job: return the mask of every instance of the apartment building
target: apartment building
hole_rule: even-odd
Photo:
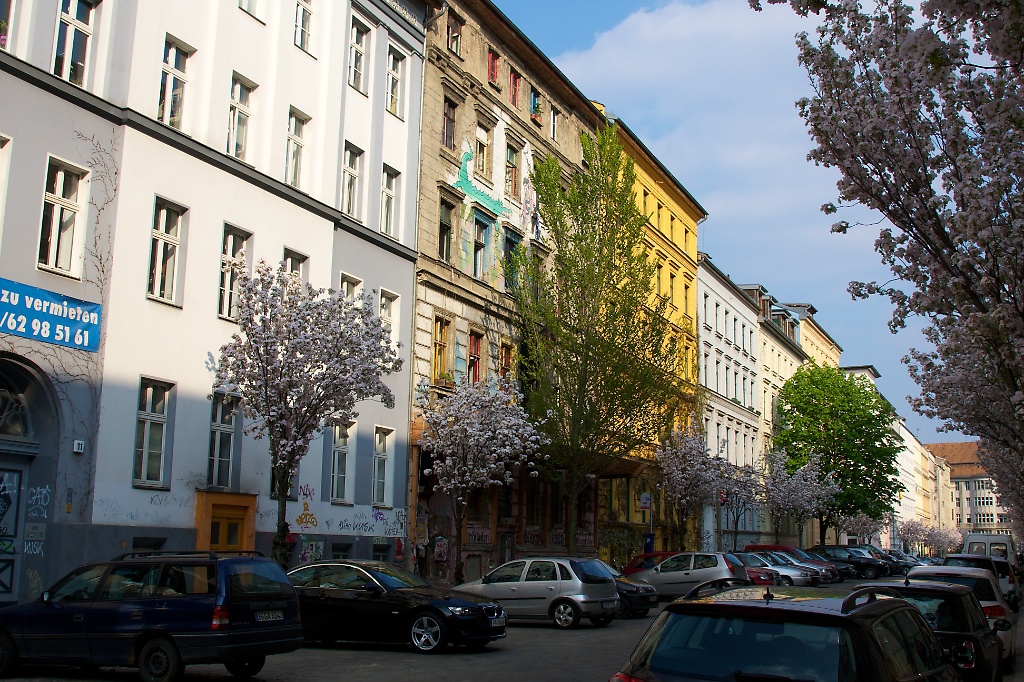
[[[106,0],[22,0],[0,4],[0,93],[0,284],[5,307],[0,343],[0,500],[0,601],[28,600],[75,564],[133,549],[268,549],[276,518],[267,442],[248,436],[231,395],[213,393],[213,370],[220,347],[236,332],[237,286],[224,263],[243,254],[248,262],[282,263],[313,285],[344,292],[373,291],[398,343],[412,345],[421,96],[426,4],[418,0],[285,1],[253,0]],[[322,434],[301,464],[287,509],[298,560],[329,556],[395,558],[405,533],[410,371],[408,367],[386,380],[397,401],[393,410],[367,400],[350,428]]]
[[[951,496],[952,511],[956,528],[965,533],[1011,533],[1011,521],[1008,510],[1000,504],[999,496],[993,480],[982,467],[978,457],[978,441],[935,443],[925,445],[933,455],[948,462],[952,487]]]

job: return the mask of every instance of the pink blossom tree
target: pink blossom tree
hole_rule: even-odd
[[[432,404],[421,404],[422,416],[426,427],[420,441],[421,447],[431,454],[431,465],[425,472],[438,478],[433,490],[446,493],[450,499],[455,526],[455,565],[454,578],[457,583],[463,582],[462,537],[464,513],[472,492],[494,485],[510,485],[517,470],[528,470],[531,476],[538,476],[532,458],[546,442],[529,419],[522,405],[522,396],[512,382],[505,378],[492,377],[485,381],[473,383],[464,378],[451,395],[436,397]]]
[[[761,501],[774,526],[776,543],[780,542],[780,529],[784,518],[789,515],[797,522],[799,543],[803,539],[803,530],[808,521],[815,518],[832,503],[839,491],[839,487],[834,481],[834,477],[825,474],[822,469],[820,455],[812,454],[802,466],[791,471],[795,463],[791,462],[785,450],[772,450],[764,454],[762,476]]]
[[[738,550],[738,527],[744,516],[755,509],[760,498],[763,487],[763,483],[760,472],[752,465],[738,465],[724,460],[721,464],[723,497],[726,516],[732,526],[733,542],[732,551]]]
[[[691,419],[691,424],[686,430],[676,429],[668,440],[655,449],[655,458],[658,464],[667,501],[671,504],[682,526],[690,519],[694,519],[695,536],[703,537],[700,522],[705,505],[718,505],[724,482],[723,461],[711,455],[705,438],[696,424],[696,419]]]
[[[919,5],[901,0],[883,0],[869,5],[835,0],[767,0],[789,3],[800,14],[819,13],[823,22],[816,37],[798,36],[799,58],[811,77],[813,95],[797,104],[815,144],[808,159],[839,171],[838,193],[841,203],[860,203],[887,218],[874,246],[894,276],[889,282],[853,282],[849,290],[855,297],[886,296],[895,307],[890,326],[896,332],[914,315],[925,320],[926,349],[912,350],[904,360],[922,392],[912,403],[920,413],[944,419],[946,427],[982,438],[982,464],[989,467],[992,458],[1004,458],[1013,465],[1001,468],[996,480],[1004,490],[1024,488],[1024,257],[1024,229],[1020,229],[1024,206],[1024,67],[1024,6],[1019,2],[925,0]],[[841,220],[831,229],[842,234],[854,226]],[[825,204],[825,213],[835,213],[835,204]]]
[[[911,549],[924,543],[929,529],[924,523],[916,519],[908,519],[901,522],[897,525],[897,530],[900,540],[908,545]]]
[[[964,540],[964,535],[957,529],[948,527],[942,528],[930,527],[925,531],[924,543],[934,551],[941,555],[958,551],[962,548]]]
[[[246,422],[245,431],[256,438],[268,437],[274,490],[277,497],[277,526],[271,554],[285,567],[290,558],[286,539],[290,528],[286,520],[288,493],[300,462],[314,437],[325,428],[349,423],[357,416],[356,402],[376,398],[389,408],[394,407],[394,396],[381,377],[399,371],[403,364],[389,333],[374,310],[373,294],[364,292],[350,301],[330,290],[314,288],[280,266],[275,270],[261,260],[250,275],[242,262],[232,264],[237,276],[237,320],[239,329],[221,349],[216,374],[216,388],[238,396]]]
[[[864,513],[838,517],[836,525],[837,529],[855,537],[860,542],[870,542],[872,538],[879,534],[888,524],[891,517],[887,514],[882,517],[876,518]]]

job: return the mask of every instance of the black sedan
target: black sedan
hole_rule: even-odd
[[[960,677],[967,682],[990,682],[1001,679],[1000,666],[1002,655],[1002,645],[996,633],[997,629],[1010,629],[1010,621],[996,621],[996,629],[990,627],[981,605],[969,587],[932,581],[906,581],[882,582],[863,584],[861,588],[884,587],[893,590],[916,607],[935,632],[944,650],[948,652],[953,645],[961,644],[973,653],[973,662],[959,666]]]
[[[418,651],[426,653],[441,650],[449,643],[480,647],[505,636],[506,615],[499,604],[470,594],[436,587],[416,575],[386,562],[342,560],[320,562],[299,567],[289,572],[288,576],[298,593],[304,639],[324,642],[347,641],[397,643],[408,642]]]

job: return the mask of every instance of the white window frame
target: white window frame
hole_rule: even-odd
[[[392,341],[395,341],[396,324],[399,313],[399,308],[400,298],[398,294],[382,289],[380,293],[379,304],[379,316],[383,325],[390,333]]]
[[[508,198],[518,200],[521,186],[520,177],[521,151],[516,147],[512,145],[506,145],[505,178],[505,193]]]
[[[354,301],[360,294],[362,290],[362,280],[348,273],[342,272],[339,281],[339,295],[348,301]]]
[[[46,178],[44,182],[44,197],[37,262],[39,269],[76,276],[79,265],[78,253],[82,234],[85,228],[81,214],[88,206],[86,191],[88,172],[50,156],[47,166]],[[75,197],[65,197],[63,188],[69,175],[76,177]],[[54,170],[54,192],[49,191],[50,170]],[[49,219],[46,210],[48,205],[52,207]],[[61,229],[68,219],[67,228]]]
[[[252,115],[251,102],[256,86],[235,72],[232,77],[231,93],[229,109],[229,123],[226,152],[242,161],[246,161],[247,134],[249,127],[249,120]]]
[[[91,48],[93,29],[91,23],[96,9],[93,2],[86,0],[69,0],[69,12],[65,12],[61,9],[55,35],[51,73],[68,82],[84,88],[86,66],[88,62]],[[80,79],[74,81],[72,71],[72,60],[74,39],[79,32],[84,37],[85,49],[82,57]],[[62,40],[65,48],[61,63],[58,67],[58,50]],[[80,11],[84,8],[87,13],[87,20],[83,22],[78,17]]]
[[[238,412],[238,397],[221,391],[212,393],[211,422],[211,433],[207,475],[207,484],[214,488],[227,488],[231,487],[232,464],[235,441],[236,425],[236,420]],[[226,467],[223,477],[224,482],[220,483],[222,467]],[[221,437],[227,435],[226,445]]]
[[[296,188],[300,187],[302,154],[304,149],[304,142],[303,133],[310,119],[295,109],[289,108],[286,150],[286,162],[285,179],[286,183]]]
[[[330,502],[336,504],[342,503],[347,504],[352,502],[353,498],[355,453],[354,452],[354,436],[355,422],[347,425],[337,425],[333,427],[333,435],[331,457],[331,477]]]
[[[282,261],[286,272],[297,274],[303,283],[308,282],[308,258],[307,256],[286,247],[283,253],[283,257]]]
[[[255,17],[258,9],[259,0],[238,0],[238,7],[247,13]]]
[[[177,282],[186,209],[158,197],[155,203],[153,223],[151,233],[150,261],[147,294],[149,298],[165,302],[175,303],[177,299]]]
[[[133,458],[133,485],[137,487],[164,487],[164,473],[168,451],[171,404],[173,397],[174,385],[163,381],[143,377],[140,382],[135,444]],[[153,390],[156,386],[164,389],[163,412],[153,412]],[[159,451],[149,450],[147,446],[150,440],[152,430],[158,423],[161,429]],[[149,477],[148,473],[152,467],[150,459],[155,452],[158,458],[157,467],[159,475],[156,479]],[[142,438],[143,451],[138,448],[140,434]]]
[[[238,274],[230,267],[231,261],[245,255],[252,235],[231,225],[225,223],[222,240],[221,269],[218,314],[222,319],[236,321],[237,317],[238,291]]]
[[[188,79],[186,74],[187,62],[192,52],[167,36],[165,43],[161,74],[160,93],[158,104],[157,119],[162,123],[178,130],[182,130],[184,94]],[[180,86],[177,90],[177,98],[175,98],[175,82],[180,82]]]
[[[399,173],[393,169],[386,166],[382,170],[380,232],[392,238],[397,238],[398,216],[398,193],[400,180]]]
[[[345,144],[343,167],[342,200],[341,212],[355,219],[359,220],[360,200],[360,180],[363,152],[350,144]]]
[[[294,33],[294,44],[307,53],[311,53],[312,0],[296,0],[296,7]]]
[[[370,32],[368,27],[357,19],[353,19],[350,32],[348,84],[363,94],[367,94],[367,80],[368,64],[367,55],[369,54],[368,43]]]
[[[478,122],[477,126],[474,151],[474,173],[489,182],[491,181],[493,169],[493,164],[491,158],[491,154],[493,135],[493,130],[483,125]]]
[[[560,111],[552,106],[550,112],[550,117],[549,136],[552,141],[557,141],[557,135],[558,119],[560,115]]]
[[[388,58],[386,101],[386,107],[387,111],[398,118],[402,118],[403,113],[401,108],[403,104],[402,89],[405,64],[405,56],[394,47],[389,47]]]
[[[371,497],[373,507],[390,507],[392,497],[390,484],[392,467],[388,464],[394,449],[394,442],[395,430],[391,428],[382,426],[375,426],[374,435],[374,447],[372,477],[372,488]]]

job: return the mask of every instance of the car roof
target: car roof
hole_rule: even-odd
[[[877,581],[862,583],[857,587],[881,587],[890,588],[900,592],[923,592],[940,593],[961,596],[972,594],[971,588],[963,585],[938,581],[922,580],[915,581],[909,579],[905,580]]]
[[[851,617],[861,617],[874,616],[902,606],[909,606],[907,601],[886,594],[878,588],[849,592],[826,588],[766,586],[746,586],[727,590],[714,594],[693,599],[680,599],[666,606],[666,610],[680,612],[701,607],[716,606],[724,608],[736,607],[768,613],[812,613],[820,616]],[[862,596],[865,601],[858,601]]]
[[[950,558],[970,560],[989,561],[995,561],[996,558],[986,555],[963,553],[946,554],[946,558]]]
[[[982,568],[955,566],[917,566],[910,569],[914,575],[961,575],[988,579],[993,577],[992,572],[987,569]]]

